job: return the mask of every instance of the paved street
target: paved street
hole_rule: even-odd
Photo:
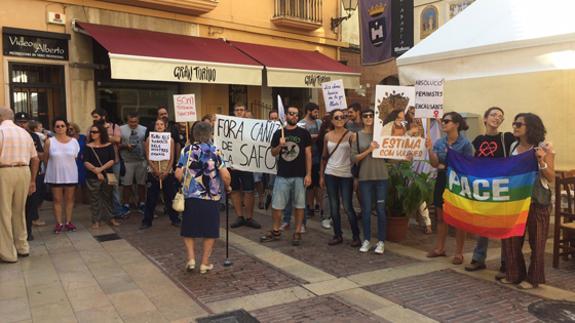
[[[142,216],[135,213],[120,227],[114,230],[107,227],[96,232],[89,231],[88,207],[80,204],[76,209],[79,231],[54,236],[50,226],[36,228],[30,257],[20,259],[19,264],[0,264],[0,322],[186,322],[242,308],[262,322],[539,322],[527,309],[530,305],[546,299],[560,299],[575,300],[574,262],[563,262],[560,270],[547,268],[548,284],[537,291],[527,292],[496,283],[493,279],[499,260],[499,243],[491,243],[488,255],[488,270],[469,274],[460,266],[451,265],[450,258],[428,259],[424,256],[434,238],[412,227],[406,242],[399,244],[387,242],[385,255],[363,254],[345,244],[333,247],[326,246],[332,232],[321,228],[316,217],[308,221],[308,230],[300,247],[290,245],[291,231],[287,231],[280,241],[263,245],[257,241],[262,231],[243,227],[230,231],[230,259],[234,262],[230,268],[222,266],[225,259],[224,229],[213,256],[216,269],[205,275],[184,272],[185,250],[178,231],[162,215],[147,232],[137,230]],[[270,212],[258,212],[257,218],[267,230],[271,224]],[[52,223],[50,205],[45,203],[42,210],[42,218]],[[94,236],[118,234],[106,237],[112,240],[100,242]],[[471,251],[474,244],[470,239],[465,251]],[[466,262],[471,258],[467,252]]]

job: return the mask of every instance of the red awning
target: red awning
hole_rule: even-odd
[[[112,78],[117,79],[148,80],[183,82],[233,84],[262,85],[262,66],[256,61],[222,40],[165,33],[143,30],[93,24],[82,22],[75,22],[77,26],[92,37],[109,52]]]
[[[259,62],[266,67],[267,82],[267,86],[272,87],[304,87],[319,88],[321,83],[332,80],[342,79],[346,88],[359,88],[359,80],[360,74],[349,67],[316,51],[310,51],[246,43],[231,41],[232,45]]]

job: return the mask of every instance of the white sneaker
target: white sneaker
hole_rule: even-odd
[[[331,229],[331,220],[329,219],[323,219],[321,222],[321,226],[325,229]]]
[[[359,251],[364,253],[369,251],[369,250],[371,247],[371,245],[369,241],[368,240],[364,240],[360,249],[359,250]]]
[[[376,246],[376,247],[374,251],[377,254],[383,254],[384,252],[384,243],[383,241],[379,241]]]
[[[280,231],[284,231],[289,230],[290,224],[285,222],[283,223],[282,223],[279,229]]]
[[[301,229],[300,233],[306,233],[306,228],[304,224],[301,225]]]

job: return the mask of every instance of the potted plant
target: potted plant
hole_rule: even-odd
[[[389,188],[386,202],[388,214],[387,223],[387,240],[394,242],[398,242],[406,238],[408,226],[409,216],[415,215],[422,202],[426,202],[430,206],[433,195],[434,179],[427,173],[418,173],[413,170],[410,162],[389,163]]]

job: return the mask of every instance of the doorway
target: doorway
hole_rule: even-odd
[[[60,116],[66,117],[66,106],[64,72],[64,67],[57,65],[47,65],[16,63],[9,63],[9,70],[10,105],[15,112],[23,112],[27,113],[36,120],[42,123],[45,128],[50,128],[52,122],[55,117]]]

